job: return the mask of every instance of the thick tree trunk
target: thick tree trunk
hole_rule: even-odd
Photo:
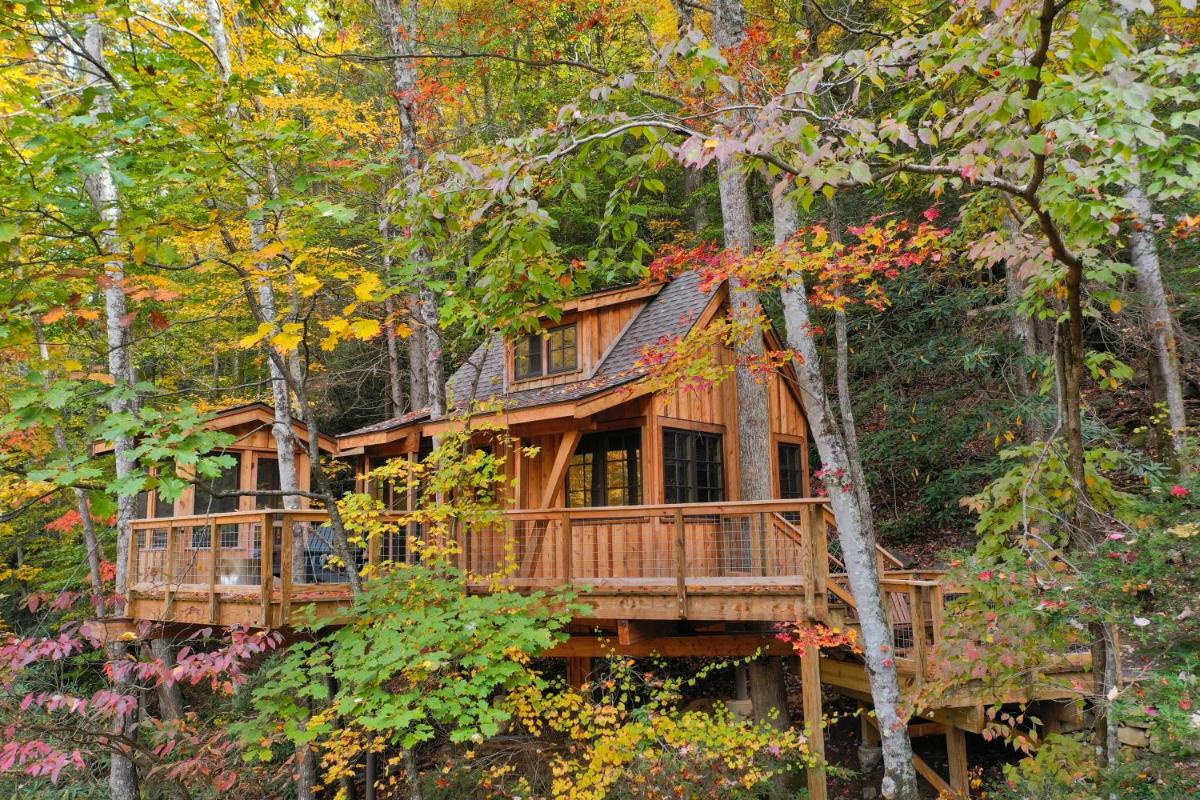
[[[788,344],[797,354],[795,365],[803,405],[826,477],[826,489],[835,517],[844,561],[860,621],[862,641],[875,712],[881,730],[884,771],[881,793],[888,800],[919,800],[911,743],[905,720],[900,715],[901,694],[891,630],[885,614],[877,567],[875,539],[863,522],[858,494],[834,476],[838,469],[850,475],[850,462],[842,435],[835,422],[821,370],[819,354],[813,337],[806,288],[798,272],[781,291]],[[776,242],[785,242],[798,228],[798,216],[793,202],[786,196],[787,186],[781,182],[772,193]]]
[[[109,373],[115,387],[131,391],[134,385],[130,334],[126,320],[127,307],[124,283],[124,262],[119,230],[121,215],[120,196],[110,165],[112,154],[106,151],[97,155],[97,169],[85,178],[84,187],[100,220],[99,242],[103,251],[106,286],[104,291]],[[123,613],[129,583],[128,558],[136,500],[133,494],[118,496],[116,570],[117,614]],[[111,800],[136,800],[140,793],[136,765],[129,759],[114,750],[110,760],[109,788]],[[104,30],[98,18],[92,16],[87,19],[84,46],[91,61],[97,65],[104,65]],[[114,442],[116,477],[120,480],[132,474],[135,466],[132,452],[136,443],[131,435],[121,435]],[[106,92],[119,87],[101,85],[103,80],[92,71],[85,71],[84,81],[101,90],[92,107],[96,119],[112,108]],[[134,410],[132,394],[115,392],[108,408],[113,415],[126,415]],[[136,713],[117,717],[113,724],[114,733],[132,739],[136,734]],[[106,648],[109,661],[124,661],[128,645],[115,641]],[[114,682],[117,692],[130,692],[128,680]]]
[[[1140,175],[1135,172],[1135,177],[1125,188],[1124,196],[1135,216],[1130,234],[1131,259],[1136,272],[1136,284],[1145,309],[1146,319],[1153,342],[1153,349],[1168,415],[1168,425],[1173,434],[1182,431],[1187,425],[1183,388],[1175,331],[1175,324],[1166,293],[1153,228],[1153,212],[1152,207],[1140,184]]]
[[[160,682],[156,687],[160,718],[164,720],[178,720],[184,715],[184,702],[181,688],[178,683],[172,683]],[[170,671],[175,665],[175,655],[172,646],[164,639],[158,638],[150,641],[151,654],[164,665]]]

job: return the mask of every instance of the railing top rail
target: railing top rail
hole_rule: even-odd
[[[507,509],[502,513],[511,520],[537,520],[561,517],[565,511],[574,519],[639,517],[674,514],[680,511],[689,516],[754,513],[776,513],[794,511],[827,504],[826,498],[798,498],[785,500],[731,501],[701,503],[641,505],[531,509]],[[212,514],[149,518],[132,521],[134,529],[161,528],[168,525],[181,526],[212,523],[223,524],[261,521],[264,515],[280,518],[285,515],[298,521],[318,521],[327,518],[328,512],[321,509],[288,510],[276,509],[251,510]],[[386,517],[400,518],[406,516],[405,512],[383,511]]]

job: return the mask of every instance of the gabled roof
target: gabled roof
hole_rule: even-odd
[[[448,398],[454,408],[463,408],[472,401],[478,402],[502,398],[505,408],[510,410],[588,398],[634,380],[645,374],[646,368],[637,365],[646,347],[685,335],[690,331],[716,292],[716,286],[702,292],[700,275],[689,271],[665,285],[643,307],[614,344],[594,374],[582,380],[513,392],[506,392],[506,361],[503,337],[497,334],[476,350],[448,381]]]
[[[225,430],[243,425],[250,425],[269,428],[274,422],[274,411],[271,405],[256,401],[249,403],[217,409],[213,418],[204,424],[205,428],[212,430]],[[293,419],[292,426],[295,437],[300,444],[307,445],[308,439],[308,428],[302,423]],[[329,453],[335,452],[336,444],[333,438],[319,433],[318,441],[320,450]],[[95,442],[93,446],[93,454],[101,454],[113,451],[113,444],[109,442]]]
[[[621,334],[592,375],[577,381],[511,392],[507,391],[506,356],[503,336],[496,334],[476,349],[447,381],[447,400],[455,410],[464,410],[471,402],[500,401],[506,411],[510,411],[566,402],[579,402],[604,394],[645,376],[647,369],[637,363],[647,347],[676,339],[690,332],[716,296],[719,286],[711,286],[704,292],[699,274],[689,271],[664,284],[654,284],[588,295],[583,299],[595,297],[598,302],[584,303],[573,301],[577,307],[597,307],[610,297],[650,298]],[[423,409],[341,435],[339,441],[343,448],[363,443],[361,437],[385,434],[425,420],[429,410]]]

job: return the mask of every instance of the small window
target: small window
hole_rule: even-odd
[[[145,519],[149,518],[149,491],[141,491],[135,497],[135,502],[134,519]]]
[[[257,464],[256,490],[261,491],[277,491],[281,489],[281,484],[278,463],[277,459],[259,458]],[[256,496],[256,508],[263,509],[283,509],[283,498],[279,496]]]
[[[567,506],[574,507],[635,505],[641,502],[641,432],[638,428],[618,431],[588,434],[580,440],[568,469],[567,482]]]
[[[577,333],[575,324],[570,324],[551,329],[547,336],[547,354],[548,374],[553,374],[572,371],[577,368]]]
[[[192,526],[191,543],[191,549],[204,550],[209,549],[211,542],[211,533],[208,524],[201,526]]]
[[[719,502],[725,500],[722,439],[720,435],[693,431],[665,430],[663,436],[664,478],[665,500],[669,503]]]
[[[543,372],[543,352],[544,342],[540,334],[533,334],[522,337],[517,343],[515,355],[515,375],[517,379],[523,379],[541,376]]]
[[[804,497],[804,472],[803,451],[800,445],[794,444],[781,443],[778,447],[779,495],[780,499],[794,499]]]
[[[521,337],[517,342],[514,349],[514,373],[517,380],[527,379],[575,371],[578,366],[578,352],[577,329],[575,323],[547,329],[544,333],[532,334]]]
[[[220,526],[220,540],[221,548],[231,550],[239,548],[239,526],[234,524]]]

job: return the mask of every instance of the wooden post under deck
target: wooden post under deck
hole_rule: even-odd
[[[687,617],[686,570],[686,549],[684,516],[682,509],[676,509],[675,513],[676,541],[675,553],[676,567],[678,614],[679,619]]]
[[[811,754],[821,759],[825,757],[820,658],[819,646],[807,645],[801,657],[802,696],[805,730]],[[810,800],[826,800],[827,794],[825,770],[821,768],[809,768],[807,778],[807,782]]]
[[[966,734],[962,729],[952,725],[947,727],[945,733],[949,766],[949,782],[954,791],[962,798],[968,798],[970,790],[968,762],[966,748]]]

